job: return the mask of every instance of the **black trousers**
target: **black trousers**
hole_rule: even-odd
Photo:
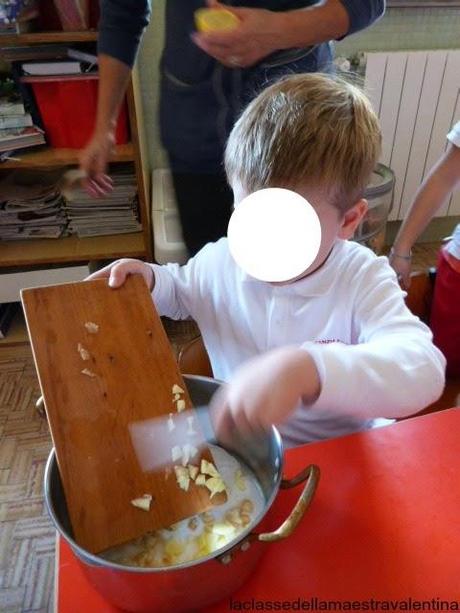
[[[224,174],[197,174],[172,172],[175,194],[182,227],[184,241],[191,257],[197,253],[207,242],[214,242],[226,235],[229,221],[233,207],[233,193],[228,185]]]

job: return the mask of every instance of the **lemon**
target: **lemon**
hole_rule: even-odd
[[[198,31],[202,32],[221,31],[227,31],[236,28],[239,24],[239,19],[231,12],[225,9],[202,8],[195,11],[195,23]]]

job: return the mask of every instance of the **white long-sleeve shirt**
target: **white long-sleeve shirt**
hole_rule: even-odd
[[[447,136],[447,139],[454,145],[458,147],[460,147],[460,121],[453,126],[451,130]]]
[[[206,246],[184,266],[169,264],[165,266],[152,265],[155,273],[154,301],[160,314],[175,319],[193,318],[199,325],[216,379],[229,381],[235,369],[250,358],[277,347],[297,345],[309,351],[315,362],[321,379],[321,394],[313,405],[299,407],[287,422],[279,427],[285,443],[291,445],[337,436],[373,426],[375,418],[405,416],[418,411],[439,397],[444,385],[445,358],[433,344],[430,330],[407,309],[394,272],[386,257],[378,257],[368,249],[354,242],[338,240],[324,265],[311,275],[291,284],[276,286],[253,279],[237,266],[229,251],[227,239]]]

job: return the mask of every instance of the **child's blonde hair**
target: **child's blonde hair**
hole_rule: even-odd
[[[359,88],[340,78],[316,73],[295,75],[284,78],[266,89],[251,102],[236,123],[229,137],[225,154],[225,168],[230,182],[238,180],[248,193],[267,187],[284,187],[293,189],[310,186],[324,191],[329,201],[341,211],[345,211],[361,198],[379,156],[381,143],[381,133],[378,119],[368,99]]]

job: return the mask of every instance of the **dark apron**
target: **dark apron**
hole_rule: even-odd
[[[203,0],[167,0],[166,5],[166,40],[161,62],[160,125],[162,142],[168,152],[172,169],[176,172],[205,173],[220,173],[222,169],[223,152],[228,135],[236,119],[248,102],[263,89],[283,75],[291,73],[326,71],[331,69],[332,59],[331,45],[326,43],[307,49],[296,49],[274,53],[255,66],[245,69],[230,69],[223,66],[198,48],[189,37],[194,30],[193,12],[204,5]],[[237,6],[283,10],[307,6],[315,2],[244,0],[226,3]]]

